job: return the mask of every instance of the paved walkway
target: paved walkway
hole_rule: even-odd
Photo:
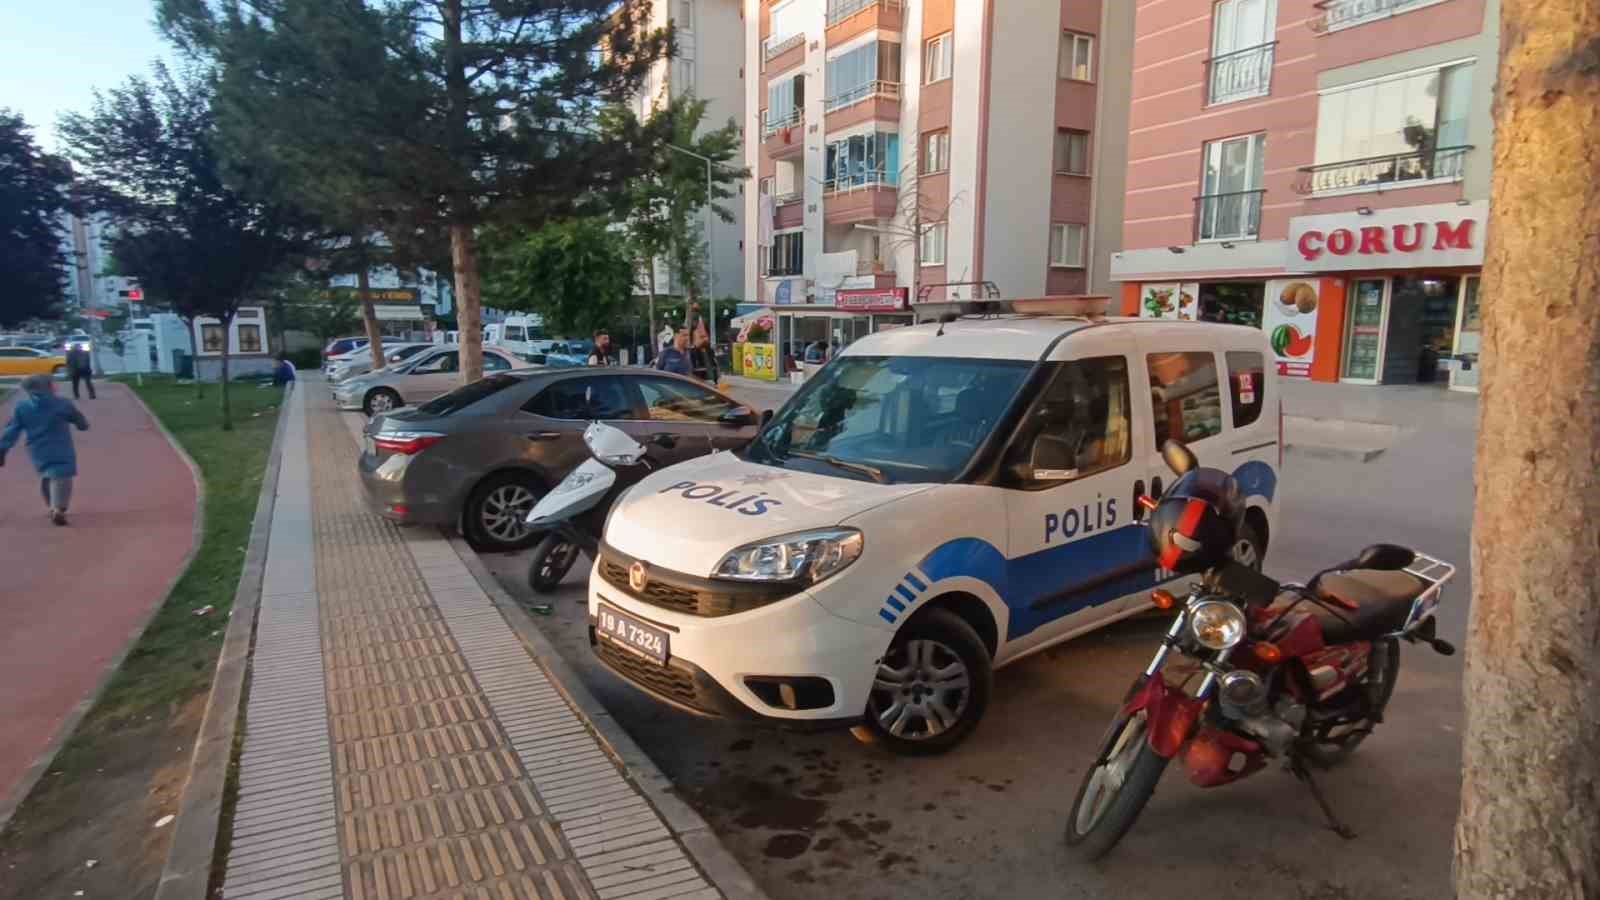
[[[79,403],[92,427],[87,433],[75,432],[80,468],[68,528],[53,527],[46,518],[37,480],[24,445],[12,449],[0,474],[0,723],[0,824],[7,819],[31,781],[30,770],[60,733],[75,707],[87,699],[165,594],[192,546],[196,496],[191,471],[124,385],[97,384],[99,398]],[[0,427],[10,419],[12,395],[0,403]]]
[[[228,900],[427,898],[656,900],[719,897],[654,809],[534,661],[448,541],[431,531],[399,529],[365,510],[355,470],[357,447],[322,385],[313,379],[292,395],[257,629],[240,774],[240,791],[225,882]]]

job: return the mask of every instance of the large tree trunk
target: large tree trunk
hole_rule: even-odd
[[[233,428],[229,391],[230,338],[232,315],[222,320],[224,337],[220,358],[222,430],[230,432]]]
[[[471,225],[451,225],[452,260],[456,284],[461,369],[464,383],[470,383],[482,378],[483,366],[481,293],[475,237]]]
[[[1474,587],[1466,657],[1464,763],[1461,807],[1455,835],[1456,891],[1461,898],[1600,898],[1600,588],[1595,568],[1600,552],[1600,219],[1600,2],[1593,0],[1502,0],[1502,46],[1496,114],[1492,221],[1484,273],[1482,308],[1484,339],[1472,562]]]
[[[370,276],[366,260],[363,258],[358,274],[358,292],[366,334],[369,341],[369,350],[372,357],[374,370],[385,367],[382,336],[371,297]]]
[[[184,321],[188,328],[189,340],[191,347],[191,375],[196,388],[196,398],[203,398],[203,381],[200,377],[199,370],[199,345],[198,330],[195,318],[185,318]]]

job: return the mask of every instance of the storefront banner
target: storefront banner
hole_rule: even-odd
[[[800,278],[789,278],[780,280],[767,280],[765,286],[767,293],[766,304],[771,305],[801,305],[807,303],[804,279]]]
[[[835,309],[855,313],[888,312],[896,312],[906,309],[908,288],[898,287],[887,289],[839,290],[835,298]]]
[[[1192,321],[1198,318],[1198,283],[1156,283],[1141,285],[1140,317]]]
[[[1267,282],[1263,313],[1263,329],[1269,337],[1280,376],[1309,378],[1315,347],[1315,335],[1320,302],[1318,281],[1314,279],[1287,279]]]
[[[742,373],[746,377],[776,382],[778,378],[778,354],[776,345],[768,343],[745,343],[740,345],[742,364]]]
[[[1463,205],[1453,203],[1371,210],[1365,215],[1358,212],[1291,217],[1284,264],[1288,270],[1306,272],[1458,267],[1479,267],[1483,264],[1488,220],[1488,203],[1483,201]]]

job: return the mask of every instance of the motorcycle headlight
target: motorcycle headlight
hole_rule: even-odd
[[[1220,651],[1234,646],[1243,638],[1246,628],[1245,616],[1237,606],[1229,602],[1212,600],[1196,604],[1190,611],[1189,627],[1196,641],[1209,649]]]
[[[864,543],[862,533],[856,529],[841,528],[806,532],[781,536],[737,548],[725,556],[714,569],[714,577],[746,581],[774,582],[793,581],[808,585],[825,579],[847,567],[859,557]]]

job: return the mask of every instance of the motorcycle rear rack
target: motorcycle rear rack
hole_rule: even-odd
[[[1429,587],[1416,597],[1413,601],[1405,623],[1400,629],[1384,637],[1401,638],[1411,635],[1427,621],[1433,617],[1444,586],[1456,574],[1456,568],[1453,564],[1414,550],[1416,559],[1404,571],[1428,583]]]

